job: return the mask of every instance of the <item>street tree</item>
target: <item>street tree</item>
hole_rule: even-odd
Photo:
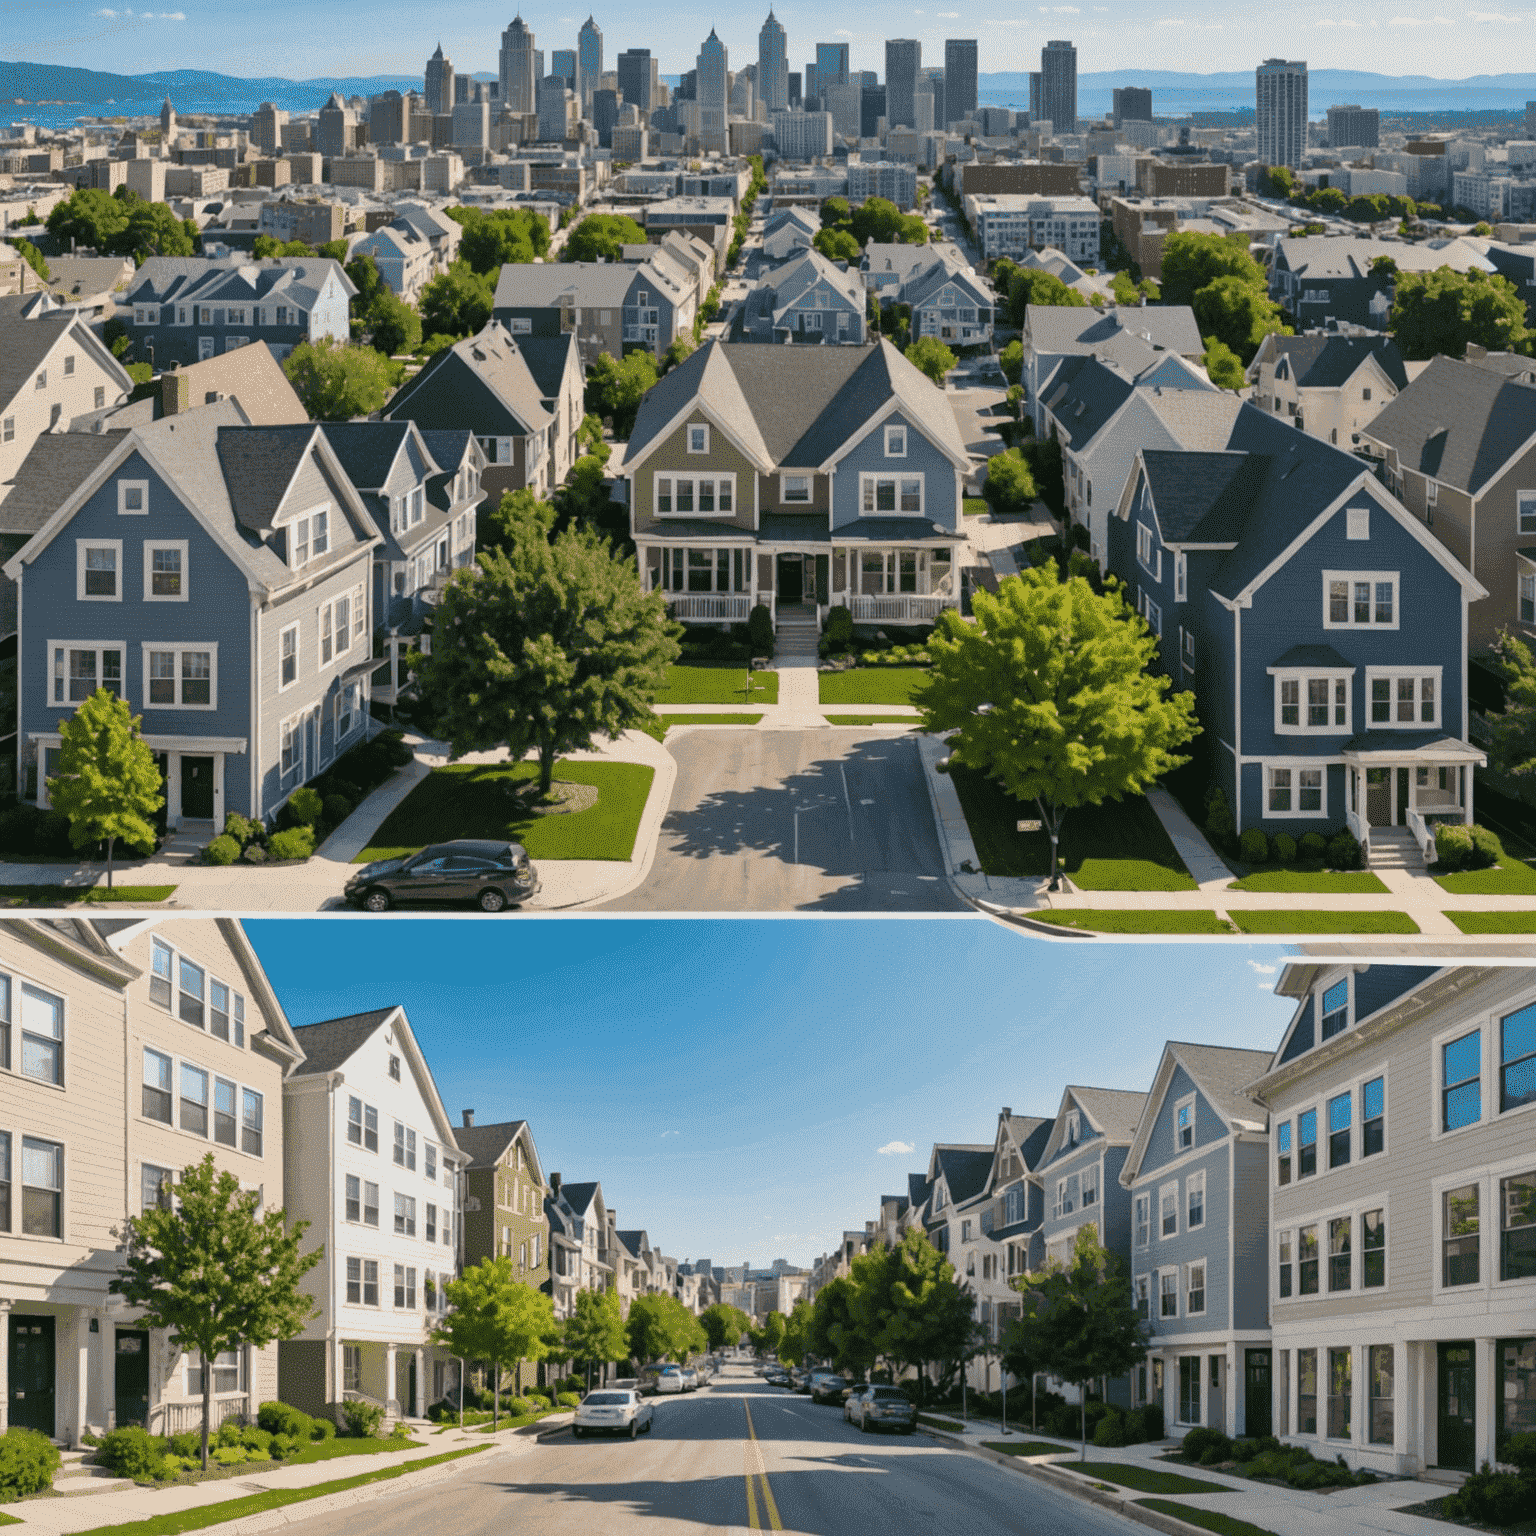
[[[714,1303],[701,1314],[699,1320],[705,1331],[710,1349],[715,1351],[738,1344],[751,1328],[751,1320],[739,1308],[725,1303]]]
[[[1007,515],[1027,512],[1037,498],[1038,490],[1029,464],[1018,449],[1010,449],[989,459],[987,465],[987,476],[982,486],[982,495],[994,513]]]
[[[1397,277],[1389,326],[1406,360],[1424,360],[1439,354],[1457,358],[1464,357],[1469,343],[1480,345],[1490,351],[1525,351],[1532,338],[1526,324],[1524,304],[1513,284],[1502,275],[1473,271],[1459,273],[1446,266],[1430,272],[1403,273]]]
[[[1149,1337],[1147,1325],[1138,1315],[1123,1259],[1102,1246],[1094,1223],[1086,1223],[1077,1233],[1070,1265],[1053,1262],[1040,1271],[1019,1277],[1014,1282],[1022,1297],[1022,1317],[1009,1334],[1025,1363],[1078,1386],[1080,1399],[1081,1457],[1086,1460],[1086,1404],[1088,1383],[1097,1377],[1119,1377],[1145,1359]]]
[[[626,440],[632,431],[639,406],[645,395],[656,383],[660,375],[655,357],[648,350],[634,350],[619,360],[607,353],[598,354],[587,374],[584,410],[600,417],[612,417],[614,436]]]
[[[705,1347],[707,1338],[703,1327],[683,1303],[674,1296],[660,1294],[636,1297],[631,1303],[626,1329],[629,1353],[638,1363],[643,1364],[667,1358],[684,1364],[692,1353]]]
[[[795,1301],[789,1314],[785,1321],[783,1337],[778,1347],[778,1358],[793,1365],[801,1364],[811,1349],[810,1333],[812,1317],[812,1304],[802,1296]]]
[[[628,1339],[618,1294],[611,1290],[596,1291],[584,1288],[577,1292],[572,1313],[562,1324],[560,1347],[566,1357],[587,1367],[587,1382],[590,1390],[592,1367],[623,1360],[628,1357]]]
[[[1011,386],[1018,386],[1021,380],[1023,363],[1023,350],[1021,340],[1015,339],[1005,345],[999,355],[999,363],[1007,383]]]
[[[1284,325],[1279,306],[1270,299],[1266,290],[1238,277],[1230,276],[1216,279],[1195,293],[1192,307],[1202,338],[1218,338],[1245,365],[1251,361],[1264,337],[1272,333],[1290,334],[1290,328]]]
[[[572,228],[561,251],[561,261],[603,261],[616,262],[622,259],[622,247],[627,244],[644,245],[647,239],[645,229],[629,215],[609,214],[591,214]]]
[[[509,1368],[516,1383],[522,1362],[546,1359],[559,1335],[550,1297],[535,1287],[514,1280],[510,1256],[498,1256],[466,1268],[461,1278],[445,1282],[442,1289],[450,1311],[432,1331],[432,1339],[463,1361],[484,1360],[494,1367],[493,1427],[499,1423],[502,1371]]]
[[[283,362],[282,368],[312,420],[341,422],[368,416],[381,407],[398,377],[399,367],[373,347],[341,343],[327,336],[316,342],[300,342]]]
[[[60,750],[57,773],[46,781],[51,806],[69,819],[71,845],[79,850],[106,842],[108,887],[112,888],[115,846],[118,840],[152,849],[155,841],[154,815],[164,803],[161,780],[153,752],[140,733],[143,717],[131,715],[127,703],[104,688],[97,688],[60,727]]]
[[[956,354],[935,336],[922,336],[909,345],[905,354],[908,361],[920,370],[938,388],[943,389],[945,377],[954,369],[958,360]]]
[[[590,528],[571,525],[550,541],[543,512],[530,509],[510,526],[508,547],[484,553],[449,579],[435,627],[436,642],[419,667],[423,696],[432,699],[453,757],[506,745],[514,761],[535,750],[539,756],[539,795],[549,795],[556,760],[562,753],[590,748],[597,734],[615,735],[650,718],[650,706],[679,650],[661,592],[643,593],[636,567]]]
[[[1506,629],[1502,629],[1492,648],[1492,660],[1504,683],[1505,709],[1488,717],[1492,732],[1488,765],[1497,773],[1514,778],[1517,782],[1530,783],[1536,775],[1536,655],[1529,644]]]
[[[1161,286],[1162,301],[1168,305],[1191,305],[1197,292],[1221,278],[1234,277],[1263,291],[1267,286],[1265,271],[1248,252],[1246,236],[1232,237],[1191,232],[1172,232],[1166,238],[1163,250]]]
[[[488,278],[478,273],[464,260],[458,259],[444,272],[427,283],[421,292],[420,309],[425,334],[461,337],[478,333],[490,319],[494,296],[494,286]]]
[[[751,1336],[754,1348],[776,1359],[785,1337],[786,1321],[784,1314],[776,1310],[770,1310],[765,1316],[761,1328]]]
[[[934,664],[916,698],[925,731],[952,732],[952,759],[997,781],[1014,800],[1036,802],[1051,843],[1051,878],[1057,880],[1060,833],[1069,809],[1145,791],[1147,786],[1187,760],[1177,752],[1198,733],[1191,692],[1173,690],[1170,678],[1149,671],[1158,642],[1112,581],[1098,594],[1082,575],[1062,581],[1054,561],[1002,581],[996,594],[976,592],[972,624],[953,611],[945,612],[927,645]]]
[[[212,1153],[182,1170],[173,1190],[161,1185],[161,1203],[125,1220],[121,1233],[125,1252],[108,1290],[141,1311],[143,1327],[168,1330],[172,1349],[199,1355],[203,1364],[202,1467],[207,1470],[214,1360],[219,1354],[246,1346],[259,1349],[296,1336],[315,1313],[313,1298],[300,1288],[301,1279],[323,1258],[323,1244],[306,1253],[299,1248],[310,1223],[301,1219],[289,1223],[283,1209],[271,1207],[262,1213],[260,1192],[244,1190],[234,1172],[216,1170]]]
[[[813,1353],[832,1362],[840,1372],[861,1377],[874,1362],[875,1352],[870,1339],[861,1327],[854,1311],[855,1285],[849,1276],[839,1276],[820,1289],[815,1296],[809,1333],[809,1344]]]
[[[1010,320],[1013,325],[1020,326],[1024,323],[1027,308],[1031,305],[1054,307],[1087,307],[1083,297],[1054,274],[1041,270],[1016,267],[1008,277],[1006,293]]]

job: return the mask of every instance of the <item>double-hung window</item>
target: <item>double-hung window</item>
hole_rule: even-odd
[[[1386,1281],[1386,1232],[1384,1211],[1378,1208],[1364,1212],[1361,1217],[1361,1288],[1384,1288]]]
[[[1278,1186],[1288,1185],[1291,1181],[1292,1169],[1292,1123],[1287,1120],[1279,1123],[1276,1129],[1276,1182]]]
[[[1329,1263],[1329,1292],[1351,1290],[1352,1278],[1352,1218],[1348,1215],[1330,1219],[1328,1223]]]
[[[1368,1361],[1369,1379],[1369,1413],[1368,1438],[1371,1443],[1391,1446],[1395,1440],[1394,1391],[1395,1374],[1393,1345],[1371,1345],[1369,1349]]]
[[[1176,1235],[1178,1231],[1178,1187],[1177,1182],[1163,1186],[1160,1192],[1160,1206],[1161,1210],[1160,1235],[1165,1238]]]
[[[25,1236],[62,1237],[63,1145],[30,1137],[23,1137],[21,1163],[22,1202],[22,1231]]]
[[[1517,502],[1517,530],[1521,537],[1536,535],[1536,490],[1521,490],[1516,492]]]
[[[349,1143],[373,1152],[378,1151],[378,1112],[375,1106],[366,1105],[359,1097],[349,1096],[348,1110],[347,1139]]]
[[[208,1133],[209,1093],[209,1073],[189,1063],[183,1062],[180,1068],[180,1106],[179,1123],[182,1130],[206,1137]]]
[[[279,683],[279,691],[294,684],[297,680],[298,670],[299,625],[293,624],[283,629],[280,636]]]
[[[797,475],[783,474],[781,478],[781,500],[787,504],[809,504],[811,497],[811,477],[807,475]]]
[[[1348,1440],[1351,1436],[1352,1398],[1352,1373],[1353,1351],[1347,1348],[1329,1348],[1327,1427],[1328,1438]]]
[[[1204,1261],[1197,1261],[1189,1264],[1186,1270],[1186,1315],[1200,1315],[1205,1312],[1206,1268]]]
[[[1536,1002],[1502,1018],[1499,1102],[1501,1114],[1536,1102]]]
[[[1379,1076],[1363,1084],[1360,1091],[1361,1145],[1361,1157],[1365,1158],[1383,1151],[1385,1143],[1384,1079]]]
[[[1332,1169],[1348,1165],[1351,1157],[1353,1095],[1348,1091],[1328,1099],[1326,1106],[1328,1137],[1328,1167]]]
[[[242,1390],[242,1350],[235,1349],[221,1352],[213,1360],[211,1389],[214,1394],[232,1394]],[[186,1392],[189,1397],[200,1398],[205,1388],[203,1357],[195,1351],[188,1354],[186,1369]]]
[[[1180,1103],[1176,1108],[1175,1119],[1176,1149],[1180,1151],[1187,1150],[1194,1146],[1195,1113],[1195,1101],[1191,1098]]]
[[[864,473],[860,475],[860,516],[922,516],[924,511],[924,478],[923,474],[897,475]]]
[[[1441,1130],[1446,1133],[1481,1121],[1481,1029],[1471,1032],[1441,1047],[1442,1078],[1441,1085]]]
[[[1319,1235],[1316,1223],[1299,1227],[1297,1235],[1298,1277],[1298,1295],[1316,1295],[1319,1290]]]
[[[1150,1293],[1149,1276],[1141,1275],[1134,1278],[1134,1297],[1137,1317],[1143,1320],[1150,1320]],[[1014,1273],[1011,1264],[1009,1273]],[[1013,1254],[1010,1250],[1010,1260]]]
[[[1367,667],[1367,691],[1369,722],[1372,726],[1402,729],[1440,725],[1441,668],[1389,669]]]
[[[77,545],[77,599],[83,601],[121,601],[122,540],[78,540]]]
[[[349,1257],[346,1261],[346,1299],[350,1305],[378,1306],[378,1261]]]
[[[1136,531],[1138,563],[1157,581],[1161,581],[1161,546],[1155,544],[1153,530],[1148,524],[1138,522]]]
[[[396,1120],[394,1128],[393,1162],[398,1165],[414,1171],[416,1167],[416,1132]]]
[[[396,1235],[412,1237],[416,1236],[416,1199],[396,1191],[394,1198],[394,1231]]]
[[[168,1210],[173,1208],[174,1190],[174,1178],[172,1170],[149,1164],[141,1164],[141,1213],[162,1209]]]
[[[178,979],[178,1014],[183,1021],[200,1028],[205,1028],[205,1002],[206,972],[184,956],[179,956],[177,969]]]
[[[213,1131],[214,1141],[232,1147],[237,1144],[237,1103],[238,1089],[236,1084],[221,1078],[214,1078]]]
[[[64,1000],[24,982],[21,989],[20,1069],[22,1074],[40,1082],[63,1087],[64,1073]]]
[[[1289,1298],[1293,1291],[1293,1256],[1294,1238],[1288,1230],[1279,1235],[1277,1247],[1277,1293],[1280,1298]]]
[[[1297,1175],[1299,1179],[1314,1176],[1317,1170],[1317,1109],[1311,1108],[1298,1115],[1298,1160]]]
[[[1301,766],[1269,764],[1265,767],[1267,810],[1271,816],[1314,816],[1326,814],[1324,769]]]
[[[173,1062],[172,1057],[146,1047],[143,1053],[143,1075],[141,1109],[144,1117],[168,1125],[173,1123]]]
[[[143,597],[145,602],[175,602],[188,600],[188,541],[157,541],[145,540],[143,548]]]
[[[1326,988],[1322,995],[1320,1007],[1321,1026],[1320,1037],[1324,1041],[1343,1031],[1348,1026],[1349,1012],[1349,977],[1344,977]]]
[[[147,703],[156,707],[213,709],[217,703],[216,672],[217,646],[214,642],[191,646],[163,646],[146,644],[144,648],[144,696]]]
[[[51,702],[56,705],[82,702],[102,687],[119,698],[123,693],[123,646],[119,643],[101,645],[93,642],[81,644],[50,642],[49,649],[52,660]]]
[[[1160,1318],[1177,1318],[1179,1301],[1178,1295],[1179,1275],[1177,1269],[1166,1269],[1159,1272],[1160,1292]]]
[[[1323,621],[1325,629],[1359,628],[1394,629],[1399,627],[1399,572],[1350,572],[1324,571],[1323,576]]]
[[[1351,728],[1350,674],[1342,671],[1319,675],[1270,669],[1276,680],[1276,710],[1275,729],[1282,734],[1304,734],[1310,732],[1340,733]]]
[[[394,1304],[397,1309],[414,1310],[417,1304],[416,1293],[417,1270],[413,1267],[398,1265],[394,1265]]]
[[[1474,1183],[1446,1191],[1442,1198],[1442,1283],[1446,1288],[1478,1283],[1480,1275],[1480,1186]]]
[[[1536,1170],[1501,1179],[1500,1184],[1500,1281],[1536,1278]]]
[[[884,449],[886,457],[905,457],[907,452],[907,428],[903,425],[887,425],[884,434]]]
[[[425,1205],[424,1220],[424,1238],[426,1242],[433,1243],[437,1242],[437,1205],[428,1201]]]
[[[262,1093],[246,1088],[241,1091],[241,1149],[244,1153],[261,1157],[263,1148],[264,1116],[264,1101]]]
[[[1137,1247],[1143,1248],[1148,1246],[1150,1239],[1150,1195],[1140,1194],[1135,1197],[1135,1242]]]
[[[1203,1171],[1189,1176],[1186,1181],[1186,1230],[1193,1230],[1203,1227],[1205,1204],[1205,1175]]]

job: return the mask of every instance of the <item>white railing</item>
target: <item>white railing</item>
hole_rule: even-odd
[[[873,596],[855,595],[850,599],[849,608],[855,622],[869,622],[880,621],[902,623],[928,622],[934,620],[946,608],[954,605],[952,598],[939,595],[905,595]]]
[[[1359,843],[1362,850],[1362,862],[1368,867],[1369,860],[1370,824],[1357,812],[1346,809],[1346,826]]]
[[[150,1415],[152,1432],[164,1436],[201,1431],[203,1419],[203,1402],[199,1399],[194,1401],[161,1403]],[[243,1394],[216,1397],[212,1400],[208,1431],[213,1434],[228,1419],[246,1420],[249,1407],[249,1395]]]
[[[744,622],[749,618],[751,598],[744,594],[669,594],[666,601],[672,617],[679,621]]]
[[[1406,810],[1405,817],[1406,826],[1415,839],[1421,851],[1426,865],[1432,864],[1436,861],[1437,853],[1434,829],[1417,809],[1411,807]]]

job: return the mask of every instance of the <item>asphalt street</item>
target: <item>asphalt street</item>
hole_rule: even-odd
[[[927,1536],[1128,1536],[1146,1529],[1030,1478],[915,1435],[865,1435],[843,1422],[840,1410],[767,1386],[743,1367],[734,1367],[693,1396],[658,1399],[655,1428],[635,1441],[554,1438],[514,1457],[474,1458],[461,1475],[416,1493],[405,1492],[355,1509],[286,1526],[301,1536],[352,1536],[364,1522],[371,1536],[474,1536],[494,1532],[499,1536],[668,1536],[672,1533],[756,1529],[833,1536],[862,1532],[922,1531]]]
[[[852,727],[803,731],[698,731],[672,736],[667,745],[678,765],[678,777],[650,873],[641,885],[603,910],[692,911],[967,911],[948,885],[915,740]]]

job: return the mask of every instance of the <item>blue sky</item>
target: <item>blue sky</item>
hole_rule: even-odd
[[[671,1257],[808,1263],[877,1212],[879,1195],[904,1189],[907,1171],[924,1168],[933,1141],[991,1143],[999,1109],[1052,1115],[1068,1082],[1145,1091],[1166,1038],[1265,1048],[1275,1045],[1292,1006],[1270,992],[1286,951],[1262,945],[1070,945],[1039,942],[978,918],[942,920],[247,921],[246,928],[294,1025],[399,1002],[405,1006],[455,1124],[468,1106],[482,1123],[529,1118],[545,1168],[574,1181],[599,1179],[623,1226],[643,1226]]]
[[[1064,4],[993,0],[966,7],[955,0],[925,0],[925,6],[869,7],[839,0],[817,5],[791,0],[775,8],[789,35],[791,67],[800,69],[818,41],[849,40],[852,67],[883,69],[883,39],[896,34],[921,38],[925,59],[940,64],[945,36],[977,36],[984,72],[1038,69],[1038,48],[1050,36],[1076,40],[1081,72],[1138,67],[1198,71],[1249,69],[1269,54],[1306,58],[1312,66],[1456,77],[1532,68],[1531,38],[1536,15],[1529,0],[1477,0],[1465,11],[1456,0],[1391,0],[1384,6],[1311,0],[1280,8],[1250,0],[1074,0]],[[146,6],[88,0],[0,0],[0,37],[6,58],[139,72],[169,68],[200,68],[241,76],[281,75],[291,78],[419,72],[439,39],[459,69],[494,71],[499,33],[511,19],[517,0],[424,7],[415,0],[270,0],[255,10],[244,0],[153,0]],[[595,12],[610,61],[626,46],[651,47],[667,74],[691,67],[698,44],[715,26],[739,65],[753,60],[766,0],[711,6],[684,0],[660,12]],[[574,45],[574,34],[587,12],[569,10],[569,0],[529,0],[522,12],[545,49]]]

